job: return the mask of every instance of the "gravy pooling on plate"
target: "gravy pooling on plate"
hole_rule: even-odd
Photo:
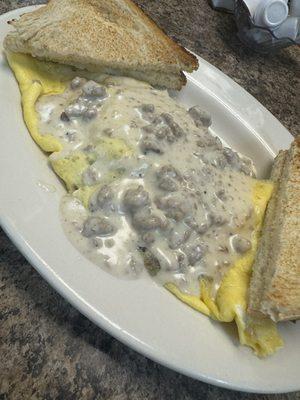
[[[87,258],[114,274],[123,277],[137,277],[147,270],[155,279],[163,284],[173,281],[183,292],[194,294],[199,293],[199,277],[204,276],[212,280],[216,289],[229,266],[250,249],[254,223],[252,195],[252,179],[254,168],[251,160],[222,145],[220,140],[209,133],[210,117],[196,106],[187,110],[170,97],[167,91],[154,89],[147,84],[129,78],[109,77],[102,84],[75,77],[64,94],[41,96],[36,105],[39,116],[39,130],[57,137],[63,144],[63,150],[50,156],[55,161],[79,152],[86,155],[90,164],[80,172],[82,187],[92,189],[87,208],[75,195],[67,195],[62,199],[61,210],[62,222],[68,238]]]

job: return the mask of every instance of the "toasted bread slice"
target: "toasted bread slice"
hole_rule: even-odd
[[[268,206],[262,231],[262,235],[253,270],[249,293],[249,302],[248,309],[249,313],[269,315],[275,321],[300,319],[300,136],[292,144],[289,151],[281,151],[275,160],[271,178],[275,184],[275,189]]]
[[[197,58],[173,41],[149,18],[130,0],[50,0],[49,4],[10,22],[16,29],[7,35],[4,42],[4,46],[6,50],[28,54],[41,59],[70,65],[91,71],[98,71],[109,72],[120,75],[128,75],[162,86],[179,89],[185,82],[181,71],[192,71],[198,67]]]

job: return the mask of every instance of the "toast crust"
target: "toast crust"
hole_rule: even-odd
[[[282,159],[279,173],[275,172],[275,191],[269,204],[263,228],[263,232],[256,259],[253,268],[253,273],[249,293],[249,313],[263,314],[268,315],[275,321],[291,320],[300,318],[300,136],[294,140],[289,151],[279,155]]]
[[[185,68],[181,68],[187,72],[191,72],[199,67],[198,59],[194,55],[187,51],[184,47],[170,39],[167,35],[162,28],[161,28],[147,15],[133,2],[129,0],[125,0],[131,7],[135,9],[136,13],[147,23],[152,26],[153,29],[161,39],[165,41],[171,47],[181,60]]]
[[[282,178],[283,171],[287,155],[287,151],[280,151],[274,161],[271,175],[271,179],[274,184],[274,189],[266,211],[259,244],[254,265],[253,266],[252,276],[249,291],[248,313],[256,317],[263,317],[263,313],[261,312],[260,307],[264,293],[265,286],[267,281],[273,273],[273,271],[270,267],[266,269],[266,260],[268,260],[272,245],[276,224],[275,217],[278,204],[278,183]]]
[[[29,54],[43,60],[52,61],[75,66],[75,67],[92,71],[109,68],[121,71],[133,71],[146,74],[161,73],[165,75],[170,74],[178,77],[177,87],[184,82],[180,71],[185,70],[190,72],[198,67],[198,59],[172,40],[137,6],[130,0],[51,0],[48,4],[30,13],[22,15],[19,20],[11,22],[15,29],[6,36],[4,43],[5,50]]]

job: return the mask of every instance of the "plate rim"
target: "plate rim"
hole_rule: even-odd
[[[287,387],[272,389],[267,388],[265,389],[261,388],[258,390],[252,387],[241,386],[198,373],[197,374],[183,368],[174,363],[158,356],[152,348],[145,346],[134,338],[131,338],[119,329],[109,320],[104,319],[103,315],[91,308],[89,304],[56,275],[54,271],[44,267],[48,265],[34,250],[14,227],[13,223],[3,215],[0,215],[0,225],[10,239],[24,256],[32,267],[67,301],[80,312],[99,327],[124,344],[128,346],[144,356],[168,368],[205,383],[214,385],[219,387],[243,392],[268,394],[293,392],[300,389],[300,385],[290,385]],[[202,65],[216,70],[220,77],[228,81],[236,87],[246,95],[251,97],[266,114],[270,114],[272,118],[278,122],[290,136],[291,141],[293,137],[269,111],[250,94],[233,80],[217,68],[194,53]],[[4,23],[8,19],[18,16],[22,13],[29,12],[44,5],[34,5],[17,8],[1,15],[0,16],[0,24]],[[186,74],[189,80],[195,78],[191,78],[191,74]]]

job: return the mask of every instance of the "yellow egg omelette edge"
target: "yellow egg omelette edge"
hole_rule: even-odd
[[[172,282],[164,286],[180,300],[194,309],[216,320],[227,323],[234,321],[236,324],[240,343],[251,347],[257,356],[264,357],[272,354],[284,344],[278,332],[275,323],[268,318],[250,318],[247,314],[247,295],[250,281],[252,266],[256,252],[264,214],[273,189],[272,183],[268,181],[253,180],[253,201],[255,216],[255,228],[252,240],[252,249],[234,263],[225,275],[215,297],[211,296],[211,289],[209,281],[202,279],[200,283],[200,297],[189,295],[182,292]],[[78,75],[97,80],[97,74],[93,74],[55,63],[40,61],[27,55],[16,53],[6,53],[7,59],[19,83],[24,121],[32,137],[42,150],[48,153],[54,153],[62,150],[62,145],[59,140],[46,133],[41,134],[38,130],[38,116],[35,108],[35,104],[39,97],[43,95],[63,93],[71,79]],[[89,160],[83,153],[77,152],[66,158],[59,158],[51,162],[53,169],[66,184],[68,190],[81,199],[86,207],[91,195],[97,188],[84,186],[81,181],[81,172],[94,160]],[[123,141],[114,141],[100,143],[109,156],[117,158],[131,151]],[[112,173],[108,180],[116,179],[118,177]]]
[[[167,284],[166,288],[182,301],[198,311],[216,320],[228,323],[234,321],[237,327],[240,343],[251,347],[257,356],[264,357],[273,354],[278,348],[282,347],[283,342],[277,330],[276,324],[270,318],[254,318],[247,315],[247,300],[252,268],[256,253],[264,214],[269,199],[270,199],[273,189],[272,183],[265,181],[254,180],[252,191],[255,217],[255,227],[252,239],[252,248],[242,257],[237,260],[228,270],[223,279],[215,297],[211,297],[211,289],[209,281],[202,279],[200,282],[200,297],[183,294],[174,284]]]

